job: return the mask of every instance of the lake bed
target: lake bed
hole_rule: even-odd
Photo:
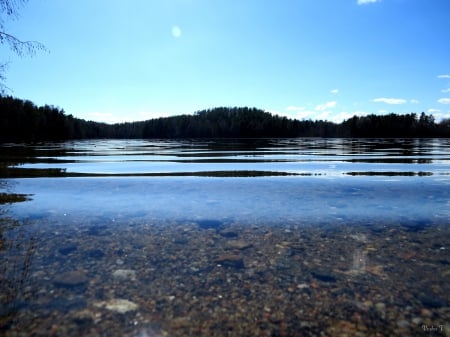
[[[8,144],[1,147],[2,160],[0,186],[4,195],[24,196],[22,202],[5,202],[1,207],[1,245],[0,252],[1,288],[0,327],[6,336],[97,336],[315,336],[319,335],[400,336],[450,335],[450,220],[450,141],[446,139],[281,139],[223,140],[144,141],[140,140],[101,140],[32,145]]]

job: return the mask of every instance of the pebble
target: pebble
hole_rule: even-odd
[[[88,279],[85,272],[81,270],[75,270],[77,271],[72,271],[66,272],[56,275],[54,279],[53,278],[53,283],[57,286],[66,287],[70,288],[71,287],[81,286],[87,283]]]
[[[103,301],[95,302],[93,306],[98,307],[109,309],[108,310],[123,314],[126,313],[130,311],[134,311],[138,309],[138,305],[135,303],[131,301],[124,299],[112,299],[108,301]]]
[[[226,248],[231,249],[236,249],[243,250],[252,247],[252,244],[244,241],[238,240],[231,240],[226,243]]]
[[[373,307],[373,302],[369,300],[367,300],[363,302],[363,306],[366,308],[370,308]]]
[[[412,319],[412,323],[416,325],[420,325],[423,321],[420,317],[415,317]]]
[[[426,317],[432,317],[433,315],[432,311],[428,309],[424,308],[422,309],[421,310],[421,316]]]
[[[324,282],[332,283],[337,281],[336,277],[335,277],[332,275],[324,272],[316,271],[312,271],[311,274],[318,280]]]
[[[244,262],[241,256],[237,254],[222,254],[214,261],[225,266],[233,267],[239,269],[244,268]]]
[[[220,235],[224,237],[230,238],[237,237],[238,235],[238,233],[234,230],[230,228],[228,228],[219,232]]]
[[[73,244],[71,245],[65,246],[58,249],[59,253],[63,255],[67,255],[77,250],[77,245]]]
[[[116,269],[112,274],[113,278],[117,280],[130,280],[135,281],[136,279],[136,273],[134,270],[128,269]]]
[[[386,305],[384,303],[380,302],[376,303],[375,307],[377,311],[382,312],[384,312],[386,308]]]
[[[397,326],[400,328],[407,328],[411,325],[410,324],[407,320],[401,320],[397,321]]]
[[[218,220],[208,219],[204,219],[202,220],[195,221],[199,226],[201,229],[215,229],[219,228],[222,224],[222,222]]]

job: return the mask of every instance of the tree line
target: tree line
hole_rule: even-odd
[[[134,138],[244,138],[267,137],[412,137],[450,137],[450,119],[436,123],[433,116],[421,113],[398,114],[355,116],[340,123],[334,123],[322,120],[297,120],[272,114],[256,108],[242,107],[221,107],[199,111],[193,114],[151,119],[146,121],[110,124],[83,120],[67,114],[61,109],[50,105],[38,106],[29,101],[6,96],[0,96],[0,142],[31,142],[82,139],[115,138],[129,139]]]

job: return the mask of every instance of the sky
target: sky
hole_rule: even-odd
[[[53,104],[76,117],[109,123],[142,120],[165,116],[193,113],[200,110],[221,106],[243,106],[256,107],[272,113],[298,119],[328,120],[338,122],[356,115],[421,112],[434,115],[437,120],[450,117],[450,0],[87,0],[30,0],[21,9],[18,19],[4,21],[5,30],[23,40],[36,40],[45,45],[47,51],[39,51],[32,57],[18,57],[5,46],[0,46],[0,62],[7,62],[6,83],[10,95],[33,101],[36,105]]]

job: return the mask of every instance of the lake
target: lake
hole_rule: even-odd
[[[0,148],[0,330],[3,336],[369,336],[450,336],[450,143],[450,139],[302,139],[127,140],[100,140],[34,144],[2,144]]]

